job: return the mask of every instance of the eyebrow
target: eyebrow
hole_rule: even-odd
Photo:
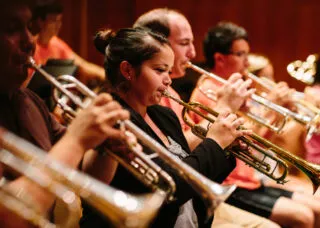
[[[154,63],[153,66],[162,66],[169,67],[169,65],[165,63]]]

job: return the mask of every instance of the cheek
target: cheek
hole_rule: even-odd
[[[0,54],[1,52],[0,59],[0,65],[2,66],[1,69],[4,67],[8,66],[8,62],[9,63],[14,49],[13,44],[12,42],[6,41],[4,42],[0,42]]]

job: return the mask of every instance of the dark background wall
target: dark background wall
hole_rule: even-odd
[[[305,59],[308,54],[320,51],[320,31],[318,23],[320,12],[320,1],[315,0],[206,0],[62,0],[63,4],[65,8],[63,26],[60,35],[75,51],[85,58],[98,64],[102,64],[103,60],[102,56],[94,49],[92,42],[92,38],[94,34],[99,28],[110,27],[114,29],[131,26],[137,17],[148,10],[158,7],[167,7],[180,10],[189,20],[192,27],[195,38],[195,45],[197,53],[196,62],[203,61],[202,46],[202,41],[205,33],[209,27],[213,26],[221,20],[230,20],[246,28],[249,34],[250,39],[251,49],[254,52],[262,53],[269,57],[273,63],[275,68],[275,76],[277,81],[282,80],[287,81],[289,85],[298,89],[302,89],[304,85],[294,79],[290,78],[286,72],[286,67],[289,62],[298,59]]]

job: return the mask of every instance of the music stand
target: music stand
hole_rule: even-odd
[[[44,100],[50,111],[51,110],[52,111],[55,105],[53,99],[51,98],[52,96],[52,91],[53,87],[39,72],[35,71],[29,84],[28,87],[30,89],[36,93]],[[75,75],[78,68],[75,64],[74,66],[74,61],[70,59],[65,60],[59,59],[49,59],[45,65],[40,67],[48,73],[55,77],[57,77],[61,75]]]

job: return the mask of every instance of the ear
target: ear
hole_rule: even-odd
[[[216,52],[218,53],[215,53],[213,57],[215,61],[215,63],[223,63],[224,61],[224,55],[220,53]]]
[[[135,71],[133,67],[130,63],[126,61],[122,61],[120,64],[120,71],[123,76],[129,81],[133,79],[135,76]]]

